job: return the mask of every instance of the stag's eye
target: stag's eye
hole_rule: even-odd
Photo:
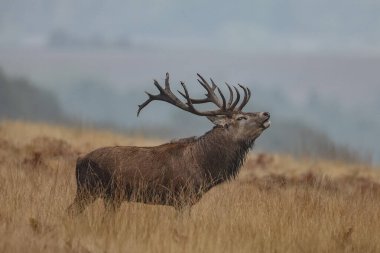
[[[244,116],[240,116],[242,117],[238,117],[237,120],[239,121],[243,120],[247,120],[248,119]]]

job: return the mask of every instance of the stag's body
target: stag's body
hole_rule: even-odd
[[[90,203],[99,197],[104,198],[107,208],[116,209],[124,200],[155,204],[170,205],[179,208],[192,205],[206,192],[214,186],[235,177],[243,163],[247,153],[260,133],[269,126],[269,113],[243,113],[239,111],[220,118],[208,116],[217,126],[199,138],[187,138],[154,147],[138,147],[126,146],[106,147],[95,150],[83,157],[78,159],[76,170],[77,188],[77,195],[73,203],[69,208],[70,213],[80,213]],[[250,129],[242,132],[240,118],[251,119],[250,126],[247,122],[245,127]],[[144,103],[139,109],[143,107],[148,103]]]

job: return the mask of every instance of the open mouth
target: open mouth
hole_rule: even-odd
[[[269,118],[263,122],[262,125],[265,129],[269,127],[270,127],[271,123],[271,121],[269,119]]]

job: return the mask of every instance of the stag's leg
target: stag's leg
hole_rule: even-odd
[[[106,211],[109,213],[114,213],[120,208],[121,204],[121,200],[107,197],[104,198],[104,203]]]
[[[176,210],[175,217],[179,219],[190,218],[191,216],[191,207],[193,206],[187,205],[183,205],[181,206],[174,206],[175,210]]]
[[[87,206],[93,202],[94,202],[96,198],[87,192],[83,190],[79,190],[78,189],[77,194],[72,204],[68,207],[67,212],[70,216],[76,216],[82,213],[86,207]]]
[[[183,218],[187,217],[187,218],[191,217],[191,210],[193,205],[197,202],[191,194],[187,195],[184,195],[180,196],[174,204],[173,206],[175,209],[177,214],[175,215],[178,217]]]
[[[88,205],[95,201],[96,198],[94,192],[91,192],[91,189],[95,189],[93,177],[94,173],[93,174],[92,168],[90,164],[87,160],[78,158],[76,166],[76,177],[77,191],[76,196],[73,203],[68,207],[67,211],[70,216],[75,216],[83,212],[87,205]]]
[[[191,217],[191,212],[192,206],[196,204],[200,199],[201,198],[203,193],[201,189],[202,189],[202,187],[193,183],[194,182],[190,182],[185,186],[176,191],[177,194],[176,199],[173,206],[177,212],[178,215],[182,217]]]
[[[113,181],[108,189],[107,189],[103,198],[105,207],[107,213],[114,213],[119,209],[124,198],[124,195],[122,191],[121,192],[121,187],[118,187]]]

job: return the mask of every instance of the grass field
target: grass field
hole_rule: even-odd
[[[147,140],[140,136],[125,136],[103,131],[59,127],[42,124],[10,121],[0,122],[0,252],[380,252],[380,171],[370,166],[303,159],[296,160],[291,157],[266,154],[251,154],[237,179],[214,188],[208,193],[192,208],[190,213],[178,213],[172,207],[154,206],[124,202],[121,209],[112,217],[104,216],[103,202],[98,201],[87,208],[83,215],[75,218],[66,217],[65,210],[74,198],[75,190],[74,168],[77,156],[100,146],[119,145],[154,145],[162,143],[158,140]]]

